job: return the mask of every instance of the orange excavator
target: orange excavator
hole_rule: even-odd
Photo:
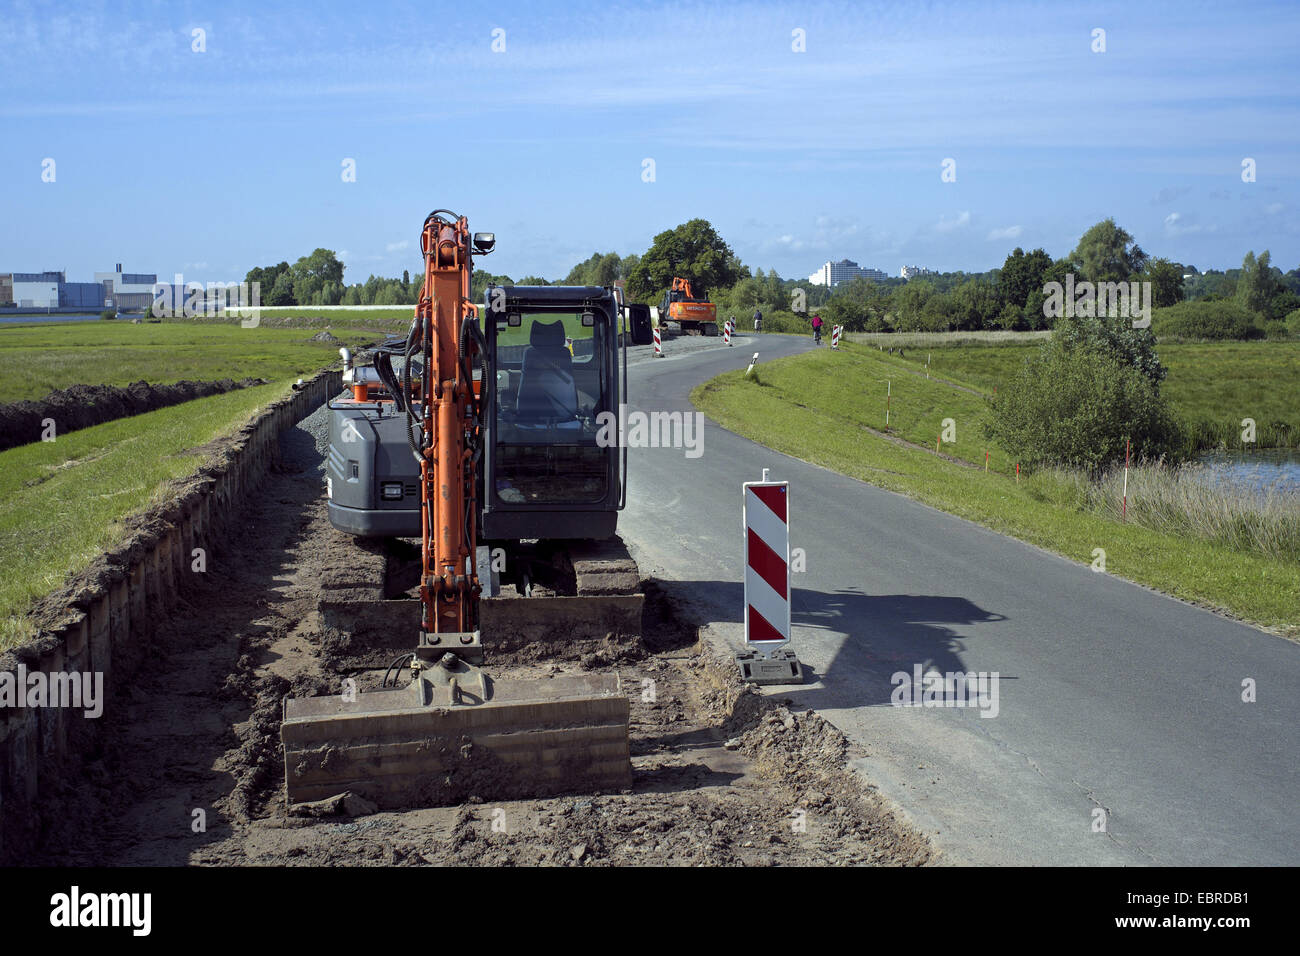
[[[685,278],[673,277],[671,288],[665,294],[659,309],[661,319],[666,319],[678,322],[683,333],[689,334],[718,335],[716,304],[709,301],[706,295],[695,296],[691,282]]]
[[[419,628],[414,650],[398,660],[399,680],[370,691],[286,700],[281,732],[289,804],[308,803],[351,791],[385,808],[446,804],[475,795],[486,799],[623,788],[631,784],[627,697],[616,674],[585,673],[541,679],[495,680],[481,667],[493,644],[480,611],[496,599],[510,618],[551,618],[564,629],[592,598],[532,597],[531,583],[510,601],[483,595],[498,588],[486,545],[588,538],[611,539],[625,492],[619,449],[596,441],[595,416],[619,405],[618,311],[612,290],[588,287],[489,287],[484,310],[469,301],[474,255],[492,251],[495,235],[470,232],[466,218],[438,209],[427,218],[420,238],[426,276],[409,333],[382,346],[374,366],[352,367],[344,356],[350,395],[330,405],[334,417],[327,468],[331,522],[358,537],[408,537],[418,524],[420,537]],[[584,579],[581,562],[565,559],[571,575]],[[576,341],[572,352],[565,347],[566,331]],[[410,680],[400,687],[403,666]]]

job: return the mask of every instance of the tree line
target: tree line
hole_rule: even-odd
[[[817,310],[827,322],[855,331],[1038,330],[1055,324],[1044,306],[1044,286],[1073,276],[1075,282],[1151,282],[1153,308],[1168,310],[1173,332],[1212,338],[1300,332],[1300,268],[1284,273],[1272,265],[1269,252],[1247,253],[1240,269],[1200,271],[1194,266],[1151,256],[1111,217],[1087,230],[1070,254],[1054,259],[1043,249],[1013,249],[1000,267],[983,273],[948,272],[911,279],[854,280],[829,288],[745,265],[708,221],[697,218],[657,234],[644,254],[595,253],[554,282],[533,274],[518,278],[475,269],[470,294],[478,300],[488,285],[606,285],[622,280],[630,301],[657,305],[675,276],[691,279],[695,291],[717,303],[720,315],[747,319],[757,309],[764,313],[769,331],[805,330],[807,316]],[[263,305],[414,305],[420,293],[422,274],[388,278],[371,275],[364,282],[348,285],[343,282],[344,265],[333,251],[317,248],[309,257],[250,270],[245,281],[261,283]],[[1183,303],[1201,304],[1172,310]]]

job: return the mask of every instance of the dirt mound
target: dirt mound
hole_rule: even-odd
[[[0,451],[41,440],[47,418],[53,420],[56,436],[122,418],[136,415],[200,398],[267,383],[264,379],[247,378],[238,382],[228,379],[207,382],[184,380],[173,384],[155,385],[140,380],[125,387],[79,384],[55,391],[39,401],[21,401],[0,406]]]
[[[310,337],[309,341],[318,342],[325,342],[330,343],[340,341],[337,337],[334,336],[328,331],[323,330]]]

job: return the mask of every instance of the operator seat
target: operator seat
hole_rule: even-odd
[[[561,319],[551,323],[533,322],[530,331],[530,344],[523,357],[516,406],[517,421],[522,425],[549,425],[580,432],[578,393],[572,371],[572,357],[565,343],[565,329]]]

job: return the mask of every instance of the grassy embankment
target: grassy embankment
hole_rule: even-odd
[[[1094,548],[1104,548],[1108,572],[1296,637],[1300,635],[1300,560],[1256,550],[1249,539],[1209,538],[1143,526],[1142,502],[1129,497],[1129,520],[1121,523],[1092,499],[1074,476],[1050,471],[1015,479],[1015,462],[982,438],[980,425],[993,378],[964,380],[957,375],[964,357],[931,365],[931,376],[944,372],[947,382],[930,377],[912,361],[861,344],[845,343],[838,354],[825,349],[759,366],[759,382],[746,382],[741,371],[729,372],[695,389],[691,398],[699,408],[726,427],[793,456],[897,492],[1081,562],[1091,563]],[[1276,531],[1284,552],[1295,547],[1300,535],[1293,504]],[[934,451],[945,418],[954,419],[957,441]],[[884,437],[886,379],[891,380],[890,438]],[[1257,376],[1256,387],[1263,392],[1271,385]],[[984,471],[985,452],[989,452],[989,472]]]
[[[351,330],[389,334],[405,333],[411,323],[414,310],[414,305],[372,306],[355,308],[296,306],[260,307],[260,329],[302,329],[338,331]],[[238,315],[225,315],[217,317],[166,319],[168,323],[192,325],[198,324],[237,325],[242,321]]]
[[[0,326],[0,366],[8,373],[0,379],[0,403],[42,398],[50,392],[76,384],[99,384],[123,386],[142,379],[154,385],[187,380],[263,378],[272,381],[310,374],[338,359],[339,345],[355,346],[374,338],[357,331],[340,332],[336,343],[310,341],[311,331],[267,328],[244,329],[236,324],[134,324],[118,321]]]
[[[61,435],[54,442],[37,442],[0,453],[0,648],[30,637],[32,629],[25,615],[32,601],[57,588],[68,576],[84,569],[97,553],[122,541],[124,519],[155,501],[167,481],[193,472],[208,457],[203,446],[243,425],[258,408],[285,394],[298,377],[307,377],[337,358],[335,344],[309,342],[302,332],[210,326],[129,325],[105,322],[0,328],[0,365],[10,371],[0,388],[0,401],[35,398],[75,383],[123,385],[141,378],[156,384],[191,379],[262,377],[272,384],[223,394]]]
[[[1283,448],[1300,446],[1300,342],[1254,341],[1192,344],[1159,343],[1157,352],[1170,373],[1160,389],[1173,407],[1176,416],[1191,433],[1198,448],[1241,449],[1242,418],[1253,418],[1257,427],[1255,448]],[[905,356],[911,368],[923,371],[927,360],[931,376],[960,380],[988,392],[1013,379],[1023,361],[1036,350],[1034,344],[1003,344],[995,348],[957,346],[941,341],[919,345]]]

